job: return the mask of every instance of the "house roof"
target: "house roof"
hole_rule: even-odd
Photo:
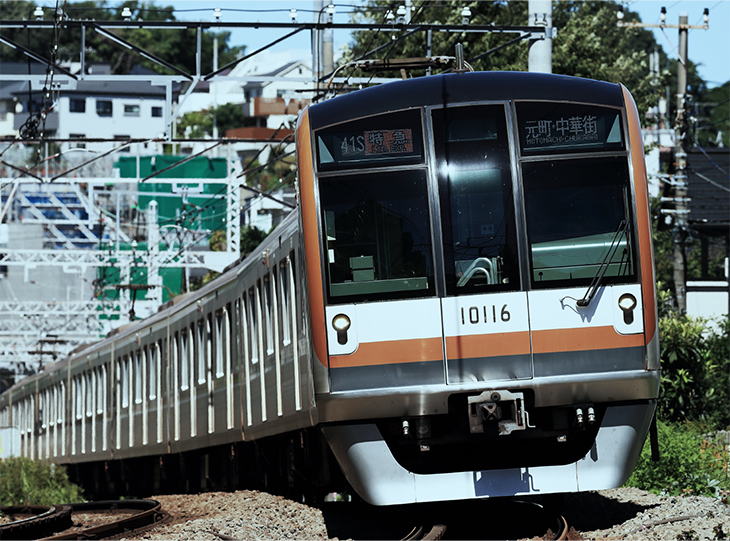
[[[294,61],[288,62],[267,72],[256,72],[255,74],[262,77],[282,77],[298,66],[302,66],[309,67],[301,60],[296,60]],[[243,89],[266,86],[271,82],[247,82],[242,87]]]
[[[62,87],[61,93],[65,95],[71,94],[161,97],[165,97],[165,88],[161,86],[154,86],[149,82],[145,81],[113,80],[102,81],[96,80],[79,80],[73,88]],[[9,99],[19,93],[28,93],[28,75],[43,75],[46,71],[46,66],[37,62],[1,62],[0,67],[0,73],[7,75],[18,75],[18,79],[0,81],[0,99]],[[131,74],[144,74],[152,76],[157,75],[156,73],[141,67],[134,67]],[[32,91],[33,95],[42,92],[42,88],[37,88],[34,83]],[[173,93],[177,93],[180,87],[180,83],[173,83]],[[103,74],[109,71],[103,69],[104,65],[92,66],[102,68],[99,73]]]
[[[90,95],[121,96],[154,97],[165,98],[165,88],[160,86],[154,86],[150,83],[145,81],[87,81],[83,80],[77,82],[76,87],[72,89],[61,89],[62,95]],[[31,94],[40,94],[43,89],[33,89]],[[19,94],[23,92],[27,92],[27,85],[26,88],[15,92],[15,94]]]

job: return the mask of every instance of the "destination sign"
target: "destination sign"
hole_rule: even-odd
[[[387,156],[396,154],[413,153],[413,137],[411,129],[384,129],[382,130],[376,130],[366,131],[361,135],[347,137],[343,137],[340,144],[340,148],[342,156],[347,158],[365,156]]]
[[[576,151],[589,151],[616,150],[624,148],[619,110],[578,104],[552,103],[518,103],[518,120],[521,146],[524,154]]]
[[[399,164],[408,164],[422,161],[422,148],[420,124],[420,116],[418,111],[407,111],[367,118],[319,131],[317,135],[317,145],[318,163],[320,170],[363,167],[377,167],[385,162]]]

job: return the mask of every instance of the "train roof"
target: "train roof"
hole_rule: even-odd
[[[310,106],[310,125],[314,129],[361,117],[414,107],[491,100],[529,99],[567,101],[585,101],[619,107],[623,105],[621,88],[618,84],[561,75],[525,72],[469,72],[465,73],[436,75],[386,83],[341,96]]]

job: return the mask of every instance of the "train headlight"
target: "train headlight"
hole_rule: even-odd
[[[626,294],[621,295],[618,301],[618,307],[622,310],[623,314],[624,321],[626,324],[630,324],[634,321],[634,316],[633,312],[637,305],[637,301],[635,296],[629,293],[624,293]]]
[[[351,325],[351,320],[347,315],[343,314],[339,314],[334,317],[332,321],[332,325],[334,329],[337,333],[338,343],[342,345],[347,344],[347,332]]]

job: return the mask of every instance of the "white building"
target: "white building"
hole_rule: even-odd
[[[53,85],[48,112],[45,122],[38,122],[37,129],[26,134],[27,139],[38,138],[42,134],[45,139],[73,139],[78,141],[61,143],[60,150],[64,152],[71,148],[86,148],[100,152],[119,146],[121,141],[132,139],[141,139],[149,142],[140,144],[140,153],[144,155],[162,153],[162,144],[149,141],[163,136],[166,129],[166,89],[162,86],[154,86],[147,80],[114,80],[107,65],[90,65],[89,74],[77,81],[67,79]],[[43,104],[43,88],[46,83],[45,66],[35,63],[28,66],[24,63],[2,62],[0,69],[0,138],[13,141],[31,116],[36,118]],[[114,139],[109,142],[100,142],[101,139]]]

